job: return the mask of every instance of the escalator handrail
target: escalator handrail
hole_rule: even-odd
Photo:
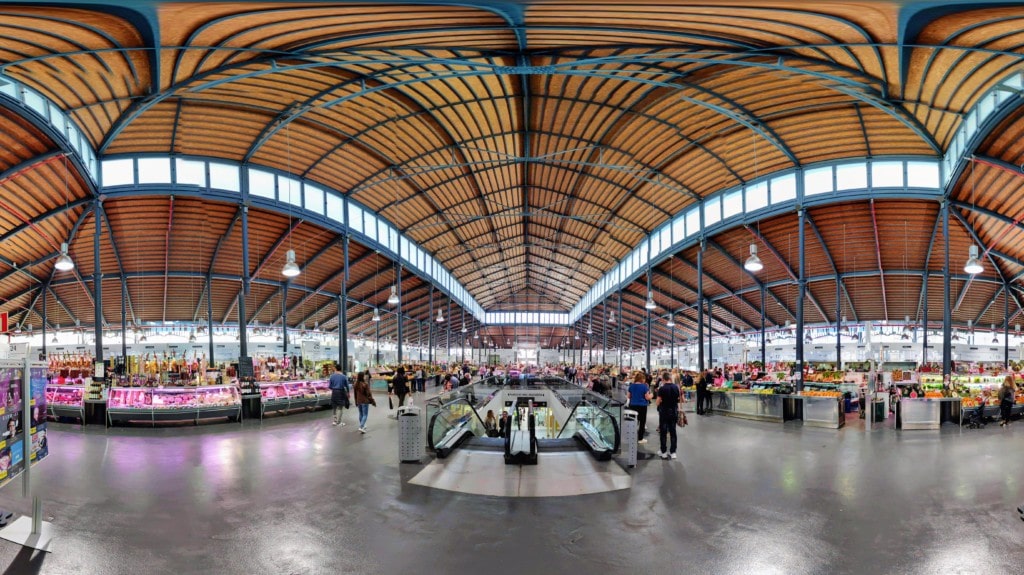
[[[469,402],[467,398],[463,396],[455,399],[446,403],[441,403],[436,413],[432,416],[427,428],[427,439],[428,445],[431,450],[435,450],[432,430],[438,419],[446,408],[458,403],[464,403],[469,406],[472,412],[480,424],[481,428],[487,429],[475,406]]]
[[[581,401],[574,406],[566,420],[561,427],[558,437],[561,438],[568,423],[572,420],[576,413],[577,409],[580,405],[586,405],[587,407],[594,408],[604,413],[611,421],[614,434],[613,452],[618,452],[620,447],[621,431],[618,422],[610,411],[599,405],[593,404],[588,404],[584,401]]]

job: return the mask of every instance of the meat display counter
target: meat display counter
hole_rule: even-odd
[[[61,417],[76,418],[84,422],[85,414],[85,407],[86,385],[67,385],[47,384],[45,390],[47,402],[47,416],[56,419]]]
[[[308,410],[330,405],[331,397],[331,391],[328,386],[328,382],[324,380],[305,381],[265,382],[259,384],[261,399],[261,417],[268,413],[284,413],[296,410]]]
[[[230,420],[241,421],[241,394],[235,385],[218,385],[201,387],[165,387],[159,388],[113,387],[109,390],[106,415],[109,425],[131,422],[144,422],[155,425],[159,422],[172,422],[191,421],[197,424],[201,420],[207,419],[226,418]]]

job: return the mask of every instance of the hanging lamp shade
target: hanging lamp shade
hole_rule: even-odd
[[[467,329],[465,325],[466,324],[463,324],[461,329],[461,333],[467,333],[468,330]]]
[[[607,321],[607,323],[611,324],[615,324],[616,322],[615,312],[616,311],[612,310],[609,315],[609,317]]]
[[[436,318],[436,322],[440,323],[445,321],[442,311],[439,308],[438,313]]]
[[[965,272],[972,275],[982,273],[984,269],[979,259],[979,251],[977,245],[972,245],[969,249],[969,257],[964,267]]]
[[[593,331],[591,326],[588,325],[587,332],[586,330],[587,335],[593,335]]]
[[[479,339],[479,334],[478,332],[474,334],[473,339]]]
[[[282,270],[282,275],[289,278],[298,276],[301,272],[295,261],[295,254],[294,250],[289,249],[286,254],[286,262]]]
[[[61,244],[60,254],[55,264],[55,268],[59,271],[71,271],[76,266],[68,254],[68,245],[66,242]]]
[[[376,322],[380,322],[381,321],[381,317],[379,313],[379,309],[378,308],[374,308],[374,312],[373,314],[372,321]]]
[[[386,302],[390,305],[397,305],[399,302],[399,298],[397,294],[397,286],[393,285],[391,287],[391,292]]]
[[[666,326],[670,328],[675,327],[674,316],[670,315],[666,324]]]
[[[744,269],[751,272],[757,272],[763,270],[763,265],[757,254],[757,245],[754,243],[750,243],[750,255],[744,264]]]
[[[654,310],[658,307],[653,298],[653,291],[648,291],[648,297],[644,305],[645,309],[650,310]]]

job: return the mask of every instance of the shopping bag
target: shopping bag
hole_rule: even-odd
[[[685,427],[688,423],[687,418],[685,412],[680,409],[678,412],[677,421],[677,427]]]

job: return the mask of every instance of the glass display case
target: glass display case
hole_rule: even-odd
[[[783,422],[783,396],[772,393],[754,393],[747,391],[726,391],[715,389],[712,394],[712,409],[722,414],[734,417],[764,421]]]
[[[218,386],[193,387],[135,388],[112,387],[108,392],[107,413],[108,423],[142,421],[152,423],[178,421],[192,421],[196,423],[203,419],[226,418],[241,421],[241,394],[235,385],[220,385]]]
[[[84,404],[86,393],[86,385],[68,385],[46,384],[45,393],[47,401],[47,415],[52,418],[67,417],[72,417],[84,420]]]
[[[278,412],[284,412],[301,409],[307,409],[330,405],[331,392],[326,381],[286,381],[260,383],[261,405],[261,416],[267,413]]]

